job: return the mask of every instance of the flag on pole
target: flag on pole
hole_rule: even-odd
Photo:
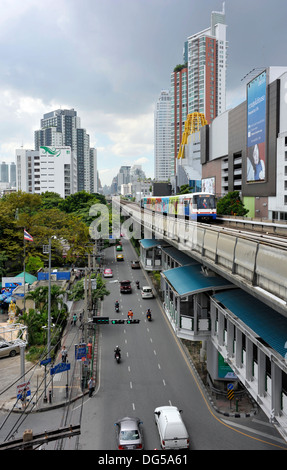
[[[24,231],[24,239],[29,241],[33,241],[33,237],[25,230]]]

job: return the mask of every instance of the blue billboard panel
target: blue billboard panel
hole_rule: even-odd
[[[265,181],[266,177],[265,169],[266,165],[265,138],[266,140],[266,107],[267,85],[267,73],[264,71],[251,81],[247,86],[247,182],[261,181]]]

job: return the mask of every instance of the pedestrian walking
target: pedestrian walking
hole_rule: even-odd
[[[27,392],[26,386],[23,390],[22,395],[21,393],[22,408],[23,410],[26,408]]]
[[[89,397],[91,397],[94,391],[94,383],[92,377],[91,377],[88,383],[89,393]]]
[[[73,316],[73,325],[76,326],[76,323],[78,318],[77,317],[77,316],[76,312]]]
[[[62,362],[65,363],[67,362],[67,358],[68,354],[65,346],[64,345],[61,352],[62,358]]]

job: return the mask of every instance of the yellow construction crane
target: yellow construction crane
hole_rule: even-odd
[[[185,123],[185,128],[182,137],[182,141],[179,150],[178,154],[177,159],[184,158],[184,146],[187,144],[189,135],[198,131],[202,127],[208,124],[204,114],[197,112],[193,112],[195,113],[188,114]]]

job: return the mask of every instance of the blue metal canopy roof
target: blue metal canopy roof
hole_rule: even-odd
[[[287,318],[244,291],[239,289],[234,289],[232,292],[228,291],[216,293],[213,296],[216,300],[221,302],[226,307],[252,330],[257,335],[265,341],[272,348],[284,357],[287,351],[285,345],[287,341]]]
[[[181,251],[174,247],[170,246],[167,246],[162,248],[162,251],[166,253],[177,262],[181,265],[191,264],[193,263],[193,259],[185,253]],[[195,263],[197,262],[195,261],[194,261]]]
[[[232,288],[233,286],[230,282],[219,276],[208,276],[204,274],[199,263],[193,264],[180,267],[164,271],[161,273],[163,276],[172,287],[176,291],[179,296],[184,296],[195,293],[211,290],[216,290],[221,289]]]
[[[140,243],[144,249],[146,249],[154,247],[160,245],[158,246],[165,244],[163,245],[167,245],[167,243],[160,239],[142,239],[141,238]]]

